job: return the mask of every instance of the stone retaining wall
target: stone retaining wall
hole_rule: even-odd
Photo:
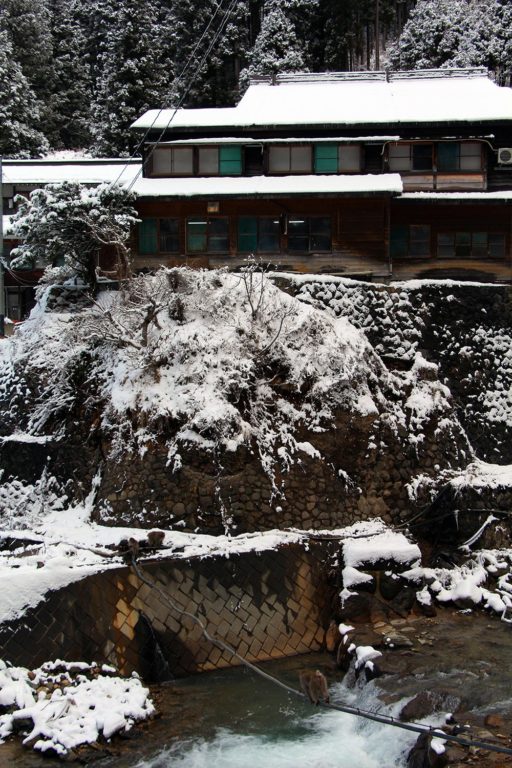
[[[113,663],[126,675],[135,670],[149,680],[166,678],[165,661],[173,677],[239,664],[230,654],[212,646],[192,621],[171,608],[162,595],[166,595],[180,608],[200,617],[210,632],[233,646],[238,652],[251,661],[262,661],[318,650],[322,645],[330,616],[333,589],[328,586],[325,566],[326,546],[313,542],[307,551],[297,544],[272,551],[190,560],[164,560],[141,562],[144,573],[159,586],[161,593],[142,583],[132,568],[116,568],[87,578],[54,592],[17,622],[0,628],[0,644],[4,658],[13,664],[34,667],[49,659],[80,660]]]

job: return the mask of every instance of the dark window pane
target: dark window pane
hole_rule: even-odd
[[[278,220],[267,218],[259,218],[258,251],[264,252],[279,251],[279,240],[280,228]]]
[[[160,219],[159,224],[159,250],[162,252],[179,252],[179,219]]]
[[[309,239],[308,237],[299,236],[297,235],[290,236],[289,234],[288,241],[288,249],[291,251],[308,251]]]
[[[229,233],[228,218],[213,218],[208,221],[208,251],[216,252],[229,250]]]
[[[238,220],[238,247],[240,251],[247,252],[255,252],[257,249],[257,221],[256,217],[240,217]]]
[[[260,175],[264,173],[263,160],[263,148],[260,144],[255,146],[246,146],[244,149],[244,170],[247,175]]]
[[[432,162],[432,144],[418,144],[412,146],[412,160],[413,170],[432,170],[433,165]]]
[[[331,249],[331,240],[330,236],[326,235],[318,234],[312,234],[311,239],[311,243],[310,250],[321,250],[326,251]]]
[[[455,142],[442,142],[437,145],[437,165],[439,171],[455,171],[459,169],[459,157],[460,145]]]
[[[310,250],[331,250],[331,220],[327,217],[315,217],[310,219],[311,242],[310,246]]]
[[[505,236],[502,234],[489,234],[489,256],[493,258],[500,259],[505,259]]]
[[[297,217],[288,219],[288,249],[291,251],[309,251],[309,223],[307,219]]]
[[[407,257],[408,247],[408,228],[405,226],[395,226],[391,228],[390,247],[391,256],[395,258]]]
[[[409,228],[409,255],[417,257],[426,257],[430,256],[430,226],[426,225],[411,225]]]
[[[289,219],[288,226],[289,235],[295,236],[300,235],[307,235],[309,232],[308,222],[307,219],[293,218],[294,219]]]

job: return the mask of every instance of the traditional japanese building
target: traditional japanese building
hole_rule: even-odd
[[[280,75],[273,79],[254,80],[237,106],[232,108],[151,110],[133,124],[134,139],[142,147],[143,163],[138,160],[4,160],[2,178],[4,253],[7,257],[4,294],[5,313],[14,320],[23,319],[32,306],[40,271],[9,271],[8,254],[15,242],[9,225],[15,197],[52,182],[79,181],[87,185],[119,182],[135,190],[141,223],[133,238],[134,269],[147,271],[163,265],[240,268],[250,254],[277,269],[315,273],[321,272],[378,281],[414,278],[448,278],[485,281],[512,281],[512,89],[497,86],[483,69],[376,72]],[[100,268],[113,269],[107,258]]]
[[[279,75],[274,79],[254,80],[235,108],[150,110],[131,126],[143,146],[143,177],[135,183],[141,219],[135,265],[148,268],[163,264],[238,267],[250,253],[281,269],[342,274],[380,280],[419,277],[449,277],[499,280],[512,278],[512,90],[497,86],[482,69],[384,73],[380,72]]]

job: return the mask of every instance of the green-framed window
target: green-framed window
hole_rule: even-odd
[[[179,226],[179,219],[175,218],[148,218],[141,221],[138,227],[138,250],[141,255],[148,255],[160,253],[177,253],[180,249]]]
[[[157,252],[158,234],[157,218],[150,218],[148,219],[143,219],[138,226],[138,250],[140,254],[152,254]]]
[[[323,143],[314,145],[314,171],[319,174],[338,173],[338,144],[331,144]]]
[[[229,175],[234,176],[242,174],[242,147],[237,145],[221,145],[219,149],[219,171],[220,175]]]
[[[439,142],[437,146],[437,169],[442,172],[457,171],[480,171],[482,168],[482,151],[481,144],[477,142]]]
[[[187,220],[187,251],[192,253],[211,252],[229,252],[229,219],[226,217],[192,217]]]
[[[267,253],[279,251],[280,245],[280,224],[279,219],[272,217],[263,217],[246,216],[238,218],[238,250],[245,253]]]
[[[314,145],[314,167],[315,173],[359,173],[361,170],[361,145],[346,143],[340,144],[320,143]]]

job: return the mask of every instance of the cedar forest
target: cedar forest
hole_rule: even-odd
[[[507,0],[334,0],[157,0],[149,4],[140,0],[106,0],[83,3],[78,0],[3,0],[0,16],[0,153],[7,157],[40,157],[53,150],[76,149],[98,156],[128,155],[130,151],[129,124],[148,108],[181,105],[188,107],[234,105],[244,91],[250,76],[295,71],[337,71],[381,68],[406,69],[451,66],[487,66],[502,84],[509,84],[512,61],[512,8]],[[224,29],[209,54],[209,44],[221,24]]]

